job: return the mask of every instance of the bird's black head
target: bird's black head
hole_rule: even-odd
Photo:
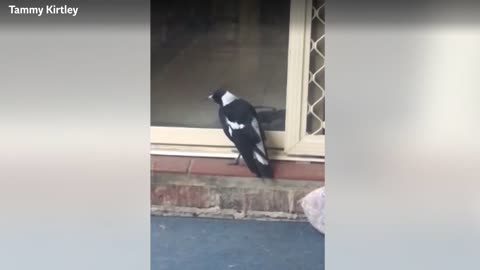
[[[228,91],[224,89],[219,89],[215,91],[208,97],[211,99],[216,103],[220,105],[221,107],[222,103],[222,98],[225,94]]]

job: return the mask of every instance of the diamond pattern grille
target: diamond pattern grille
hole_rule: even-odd
[[[306,129],[308,135],[325,135],[325,0],[312,0],[312,13],[310,47],[310,61],[309,70],[308,93],[307,116],[307,122]]]

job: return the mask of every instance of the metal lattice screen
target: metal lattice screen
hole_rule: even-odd
[[[309,81],[308,86],[307,124],[306,129],[308,135],[325,135],[325,0],[312,0],[312,13],[310,47]]]

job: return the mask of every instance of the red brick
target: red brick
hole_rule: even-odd
[[[228,165],[233,162],[233,158],[229,159],[221,158],[197,158],[185,157],[163,156],[152,156],[151,161],[151,171],[157,172],[187,173],[190,165],[190,173],[194,174],[207,175],[237,176],[240,177],[256,177],[249,170],[242,160],[238,166]],[[288,161],[272,161],[272,165],[274,172],[274,177],[280,179],[292,179],[303,180],[324,181],[325,172],[323,163],[311,163]]]
[[[189,157],[162,156],[151,156],[151,171],[160,172],[186,173],[190,164],[191,158]]]
[[[156,187],[152,190],[151,199],[153,205],[175,206],[182,207],[188,207],[207,208],[213,206],[214,204],[207,188],[199,186],[166,185],[168,186],[160,186]]]
[[[305,163],[286,161],[277,161],[273,163],[274,174],[275,178],[284,179],[312,180],[320,181],[324,181],[325,174],[324,167],[324,163]]]
[[[260,191],[257,193],[246,194],[247,202],[247,206],[249,210],[259,211],[280,212],[289,212],[289,208],[288,193],[287,191],[273,190],[258,190]]]
[[[220,205],[219,205],[221,209],[232,209],[238,211],[236,212],[240,212],[243,210],[244,206],[244,190],[237,188],[221,188],[217,190],[217,191],[220,197]]]
[[[194,174],[211,175],[234,176],[250,177],[254,177],[255,175],[251,173],[246,165],[244,165],[243,161],[240,161],[240,165],[230,165],[228,164],[234,162],[234,159],[203,158],[195,158],[192,162],[191,169],[190,173]]]

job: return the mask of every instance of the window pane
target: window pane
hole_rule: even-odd
[[[268,130],[284,130],[288,47],[289,17],[290,4],[289,0],[172,0],[152,1],[152,33],[151,46],[152,50],[151,93],[151,125],[156,126],[214,128],[220,128],[217,113],[219,107],[207,98],[212,91],[221,87],[226,88],[238,96],[247,100],[257,107],[263,126]]]

